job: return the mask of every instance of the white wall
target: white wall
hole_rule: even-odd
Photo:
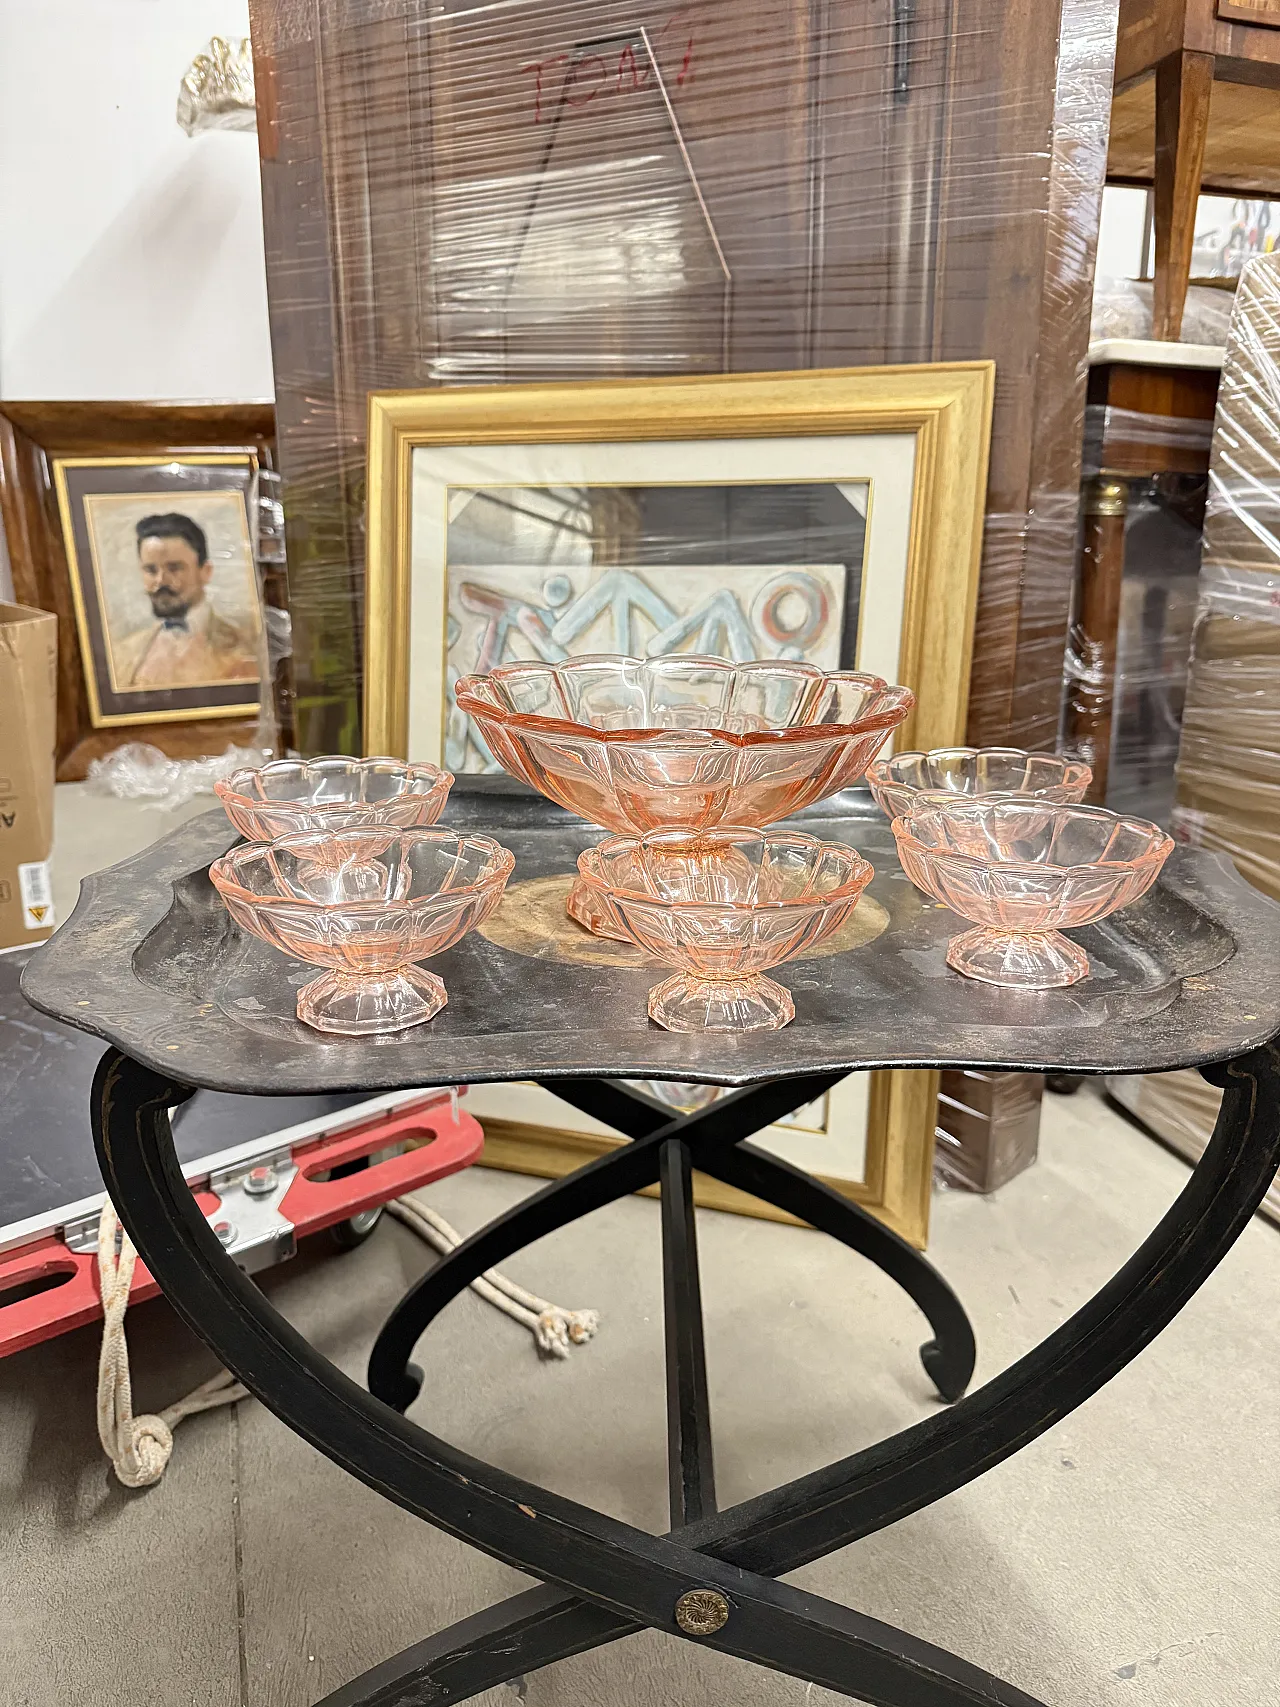
[[[11,399],[269,399],[273,394],[266,300],[256,137],[250,133],[208,133],[188,140],[175,121],[180,76],[211,35],[247,35],[248,0],[0,0],[0,397]]]

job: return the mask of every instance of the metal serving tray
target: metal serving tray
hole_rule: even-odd
[[[221,812],[196,818],[144,852],[86,880],[76,912],[26,969],[23,990],[34,1006],[110,1041],[139,1062],[216,1091],[265,1095],[386,1091],[403,1086],[584,1075],[691,1080],[740,1085],[791,1074],[950,1062],[977,1067],[1090,1072],[1136,1072],[1231,1058],[1269,1039],[1280,1025],[1280,909],[1243,882],[1226,859],[1178,848],[1152,892],[1118,916],[1073,934],[1092,956],[1094,974],[1072,990],[1012,992],[964,980],[945,966],[945,945],[960,926],[954,914],[923,899],[901,873],[889,828],[862,791],[850,791],[801,815],[799,828],[856,845],[877,869],[865,904],[880,933],[846,952],[787,964],[779,974],[795,996],[796,1020],[780,1033],[690,1035],[664,1032],[646,1019],[645,996],[661,971],[584,939],[591,952],[492,924],[431,963],[449,988],[449,1005],[431,1024],[377,1039],[324,1038],[294,1018],[295,990],[315,972],[239,932],[208,881],[207,866],[236,839]],[[447,822],[491,832],[514,851],[518,864],[503,908],[529,909],[530,884],[572,875],[577,853],[600,833],[537,797],[461,792],[449,803]]]

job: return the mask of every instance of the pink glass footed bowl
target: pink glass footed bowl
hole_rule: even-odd
[[[1081,801],[1092,779],[1092,769],[1084,763],[1045,753],[1029,753],[1020,749],[955,747],[897,754],[870,764],[866,778],[878,805],[891,820],[908,815],[921,792],[936,791],[965,796],[1012,794],[1065,804]]]
[[[431,1020],[448,998],[441,978],[415,964],[453,946],[496,909],[514,865],[514,855],[491,838],[432,828],[385,830],[375,828],[286,836],[271,844],[240,844],[212,865],[209,875],[236,924],[288,955],[328,970],[298,992],[297,1018],[317,1030],[355,1036],[397,1031]]]
[[[410,764],[394,759],[327,756],[306,760],[278,760],[259,768],[246,768],[215,784],[215,791],[234,827],[250,841],[267,842],[288,834],[375,826],[400,829],[434,825],[441,815],[454,780],[453,774],[429,764]]]
[[[505,769],[557,803],[603,829],[634,836],[665,827],[698,832],[722,824],[764,827],[857,782],[884,741],[914,707],[914,694],[875,676],[780,660],[757,660],[736,664],[709,657],[673,655],[648,660],[592,654],[556,664],[518,663],[458,681],[455,698]],[[578,883],[568,901],[569,914],[589,929],[614,934],[586,887]]]
[[[655,831],[638,838],[610,838],[579,856],[579,871],[615,929],[658,959],[679,969],[649,993],[648,1014],[659,1026],[677,1031],[780,1029],[795,1017],[790,992],[763,974],[771,968],[812,951],[846,921],[873,875],[873,868],[852,848],[794,832],[722,826],[690,838],[686,830]]]
[[[967,798],[936,793],[921,794],[910,814],[892,824],[901,863],[911,882],[977,926],[950,941],[946,962],[967,977],[1006,987],[1044,989],[1072,985],[1089,974],[1087,953],[1060,932],[1096,921],[1138,899],[1153,884],[1174,844],[1156,824],[1090,807],[1003,796]]]

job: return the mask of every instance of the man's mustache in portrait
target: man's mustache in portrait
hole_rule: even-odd
[[[162,584],[149,594],[151,604],[154,615],[161,620],[169,619],[184,614],[188,608],[188,600],[178,591]]]

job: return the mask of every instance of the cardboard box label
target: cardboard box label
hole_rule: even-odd
[[[52,890],[48,860],[18,864],[17,869],[25,927],[30,930],[51,929],[55,923]]]
[[[56,618],[51,614],[0,601],[0,919],[0,949],[37,942],[50,935],[54,924],[48,865],[53,837],[54,744],[56,715]]]

